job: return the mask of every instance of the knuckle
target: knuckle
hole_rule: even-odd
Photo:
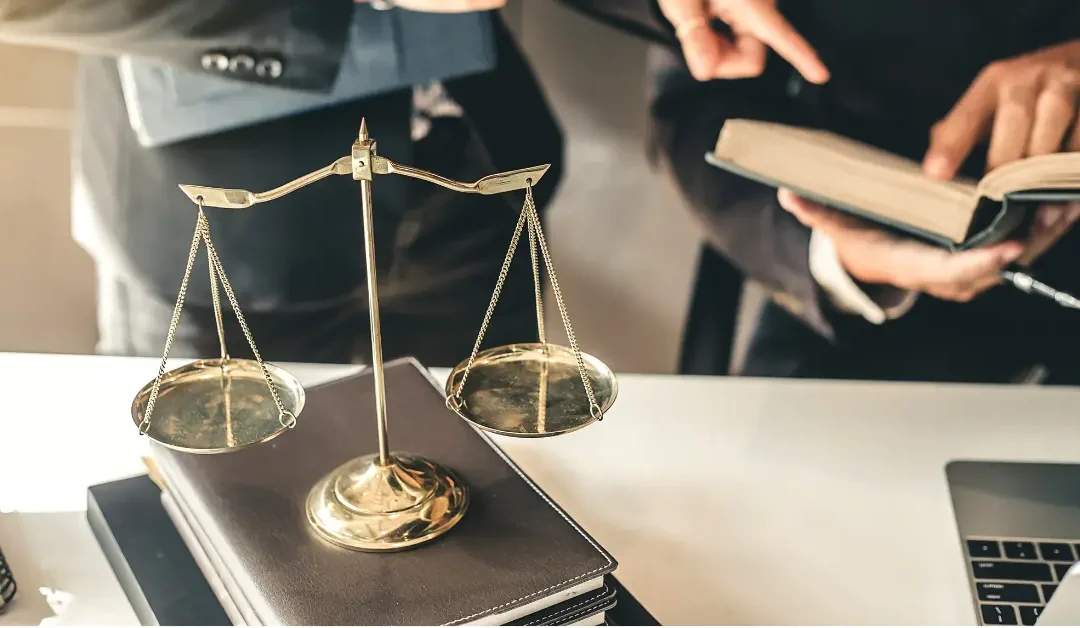
[[[1080,70],[1072,67],[1064,63],[1060,63],[1053,66],[1048,73],[1047,81],[1056,83],[1066,87],[1075,87],[1080,84]]]
[[[1031,99],[1032,92],[1031,85],[1025,82],[1012,82],[1003,85],[1000,94],[1000,109],[1011,109],[1017,111],[1025,111]]]
[[[1040,108],[1042,108],[1053,111],[1067,111],[1071,112],[1075,105],[1075,96],[1063,86],[1057,85],[1053,86],[1049,86],[1040,93],[1038,103]]]
[[[996,82],[1000,81],[1010,74],[1008,62],[999,60],[990,63],[983,68],[976,77],[976,80],[982,80]]]

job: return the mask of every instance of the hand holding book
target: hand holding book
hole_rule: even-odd
[[[830,74],[813,48],[791,25],[777,9],[775,0],[658,0],[658,5],[665,17],[672,25],[680,42],[687,65],[694,77],[699,80],[745,78],[759,76],[765,68],[767,48],[771,48],[787,61],[812,83],[825,83]],[[713,17],[723,21],[732,32],[732,37],[728,38],[714,31],[710,23]]]
[[[845,180],[843,174],[831,183],[806,185],[778,169],[772,173],[732,161],[758,177],[810,191],[818,203],[781,188],[779,203],[806,225],[830,237],[842,264],[857,281],[886,284],[951,300],[967,301],[1000,282],[1000,272],[1013,262],[1027,266],[1065,234],[1080,217],[1080,202],[1041,203],[1024,238],[991,244],[997,237],[1014,235],[1001,226],[1020,220],[995,220],[985,231],[989,237],[971,237],[978,228],[975,204],[963,196],[999,200],[1004,207],[997,218],[1006,218],[1009,194],[1051,189],[1071,191],[1063,196],[1077,197],[1080,148],[1080,123],[1076,122],[1080,93],[1080,39],[990,65],[980,73],[949,114],[932,129],[930,147],[918,171],[889,155],[877,154],[835,138],[807,135],[802,138],[876,170],[862,173],[867,181]],[[954,252],[890,233],[854,216],[862,211],[887,223],[898,224],[942,238],[970,249]],[[976,185],[951,180],[975,146],[988,141],[987,176]],[[875,193],[891,197],[873,208],[865,195]],[[936,189],[918,180],[922,176],[942,181]],[[898,189],[888,191],[883,184],[895,177]],[[1062,152],[1074,152],[1074,156],[1047,157]],[[827,205],[854,211],[828,210]]]

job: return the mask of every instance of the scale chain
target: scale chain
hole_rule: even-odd
[[[537,243],[536,230],[531,219],[528,223],[530,254],[534,280],[537,317],[538,338],[540,343],[545,346],[547,345],[543,305],[541,275],[537,255]],[[531,196],[531,185],[529,185],[527,194]]]
[[[598,420],[603,420],[602,411],[595,398],[591,383],[588,377],[582,354],[578,346],[560,288],[557,279],[556,274],[543,232],[540,226],[540,221],[533,197],[531,185],[526,188],[526,211],[531,224],[535,226],[536,235],[556,300],[568,339],[588,398],[590,415]]]
[[[229,359],[225,337],[221,305],[217,275],[214,264],[208,263],[212,301],[214,310],[216,327],[219,341],[221,357],[224,364]]]
[[[453,410],[460,408],[462,404],[461,393],[477,356],[484,336],[487,330],[506,278],[524,226],[527,220],[527,212],[523,209],[520,215],[497,281],[495,288],[468,361],[462,374],[462,378],[455,392],[447,397],[446,402],[447,406]]]
[[[290,428],[294,427],[296,423],[296,416],[285,408],[276,386],[256,346],[252,335],[233,292],[215,248],[210,238],[209,224],[202,211],[202,204],[200,199],[200,226],[207,248],[209,262],[220,280],[223,288],[262,373],[279,413],[279,422],[283,427]]]
[[[526,185],[526,199],[497,281],[495,289],[476,341],[455,392],[446,399],[447,405],[453,410],[462,406],[461,394],[476,358],[505,281],[523,229],[527,223],[535,284],[539,335],[541,343],[546,344],[546,335],[543,323],[542,293],[536,249],[538,244],[544,261],[564,326],[589,403],[590,416],[599,420],[603,419],[602,410],[597,402],[584,362],[573,331],[540,223],[532,192],[531,180]]]
[[[175,305],[167,336],[163,357],[156,377],[148,398],[146,410],[143,420],[139,427],[140,435],[145,435],[150,424],[153,411],[159,391],[161,381],[164,375],[171,346],[174,340],[184,302],[191,273],[202,236],[201,224],[203,219],[201,208],[186,264],[185,271]]]

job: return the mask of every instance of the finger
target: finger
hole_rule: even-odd
[[[659,7],[664,16],[672,25],[679,40],[688,68],[696,80],[707,80],[713,78],[713,71],[720,62],[728,46],[721,36],[713,31],[709,26],[709,17],[704,3],[699,0],[658,0]]]
[[[1016,242],[1007,242],[990,247],[957,253],[943,253],[942,257],[934,259],[930,256],[919,257],[916,261],[917,265],[913,269],[913,274],[916,284],[920,286],[922,291],[956,300],[957,296],[968,294],[974,295],[977,288],[995,284],[999,271],[1018,259],[1024,252],[1023,244]]]
[[[745,78],[758,76],[764,71],[767,57],[767,47],[763,42],[750,35],[736,33],[734,45],[723,54],[711,73],[714,78]]]
[[[807,227],[813,228],[831,218],[830,213],[825,206],[797,195],[789,189],[781,188],[777,194],[778,201],[782,208],[791,213]]]
[[[983,72],[973,83],[949,113],[932,129],[930,146],[924,159],[924,171],[931,176],[941,179],[952,179],[974,147],[988,132],[997,100],[993,73]]]
[[[717,70],[730,55],[733,49],[730,43],[722,36],[711,29],[706,25],[702,27],[691,28],[683,33],[680,38],[683,52],[687,65],[693,77],[700,81],[719,78]]]
[[[805,226],[813,230],[821,231],[835,241],[845,240],[863,234],[871,229],[871,227],[848,215],[797,195],[788,189],[780,189],[778,193],[778,201],[783,208],[791,213]]]
[[[1049,75],[1036,101],[1034,119],[1030,137],[1026,151],[1027,155],[1041,155],[1055,153],[1061,150],[1066,143],[1067,135],[1075,116],[1080,88],[1080,79],[1069,69]]]
[[[1035,109],[1039,91],[1033,81],[1025,81],[1009,84],[1001,89],[998,107],[995,113],[987,159],[987,171],[991,171],[1001,166],[1024,157],[1034,123]]]
[[[828,69],[818,56],[816,51],[795,29],[772,4],[756,2],[727,7],[733,20],[738,22],[737,28],[744,28],[793,66],[808,82],[822,84],[828,81],[830,76]]]

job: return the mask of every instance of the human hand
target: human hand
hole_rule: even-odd
[[[945,118],[935,125],[931,133],[931,144],[923,163],[924,171],[937,178],[951,179],[976,145],[989,138],[987,171],[1025,157],[1080,150],[1080,126],[1076,119],[1080,95],[1080,39],[991,64],[984,69]],[[1080,212],[1076,203],[1068,204],[1044,204],[1038,208],[1031,232],[1025,242],[1026,250],[1018,261],[1022,265],[1030,264],[1066,233],[1076,221]]]
[[[1025,251],[1024,243],[1007,242],[987,247],[955,253],[910,239],[893,236],[860,220],[803,198],[786,189],[782,189],[777,193],[780,204],[806,226],[826,234],[833,243],[841,264],[854,279],[871,284],[886,284],[952,301],[968,301],[1000,282],[999,271],[1018,259]]]
[[[693,76],[699,80],[743,78],[759,76],[765,68],[767,48],[771,48],[786,60],[810,82],[820,84],[828,81],[829,71],[818,57],[816,52],[790,24],[776,8],[776,0],[658,0],[661,11],[675,28],[688,66]],[[730,27],[734,37],[731,41],[712,30],[708,21],[714,17],[719,18]]]
[[[984,68],[954,107],[931,131],[931,144],[922,164],[930,176],[951,180],[976,145],[989,137],[987,170],[992,170],[1005,164],[1025,157],[1069,151],[1080,151],[1080,127],[1075,120],[1080,92],[1080,39],[991,64]]]

